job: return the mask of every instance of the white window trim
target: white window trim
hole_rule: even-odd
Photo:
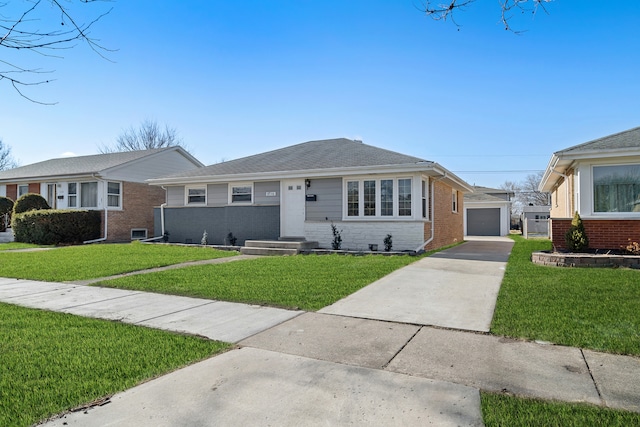
[[[119,181],[105,181],[105,187],[106,199],[105,197],[107,208],[110,210],[121,210],[123,205],[123,183]],[[118,198],[118,206],[109,206],[109,196],[113,195],[115,196],[116,194],[109,193],[109,183],[114,183],[119,185],[119,193],[117,194]]]
[[[452,197],[451,201],[452,205],[452,212],[454,213],[458,213],[459,211],[459,199],[458,190],[454,189],[452,189]]]
[[[636,218],[640,217],[640,212],[600,212],[595,210],[595,207],[594,168],[601,167],[629,166],[634,165],[640,165],[640,159],[627,162],[617,162],[613,163],[605,162],[591,163],[588,168],[589,176],[585,181],[587,182],[589,199],[587,202],[590,213],[586,215],[580,214],[583,218],[587,218],[591,216],[595,218],[604,218],[617,219]],[[576,206],[580,208],[582,207],[579,197],[580,182],[578,181],[576,188]]]
[[[29,185],[27,184],[18,184],[16,190],[18,198],[25,194],[28,194],[29,192]],[[26,191],[21,194],[20,189],[22,187],[26,187],[27,189]]]
[[[190,186],[186,186],[185,189],[184,198],[185,196],[184,202],[185,206],[206,206],[208,198],[206,197],[208,196],[207,191],[207,185],[192,185]],[[189,199],[189,190],[204,190],[204,202],[190,202]]]
[[[233,183],[229,183],[228,190],[228,205],[252,205],[254,202],[255,195],[254,182],[235,182]],[[250,187],[251,191],[251,201],[239,201],[233,202],[233,187]]]
[[[384,175],[380,176],[365,176],[343,177],[343,195],[342,199],[343,207],[343,221],[401,221],[416,220],[418,206],[416,204],[415,186],[416,176],[407,175],[392,175],[388,176]],[[407,216],[399,216],[399,200],[398,181],[404,179],[411,179],[411,215]],[[386,180],[393,180],[393,215],[387,216],[381,216],[381,210],[382,206],[381,201],[381,181]],[[375,181],[376,199],[375,198],[376,210],[375,216],[364,216],[364,181]],[[358,182],[358,216],[348,216],[348,182]]]

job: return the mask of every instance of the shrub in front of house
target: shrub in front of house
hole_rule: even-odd
[[[99,211],[70,210],[34,210],[15,215],[12,220],[12,225],[15,241],[20,242],[44,245],[73,244],[80,243],[100,237],[101,223],[101,216]]]
[[[40,195],[33,193],[27,193],[17,199],[13,207],[13,215],[18,214],[30,211],[35,210],[51,209],[49,205],[45,199]]]
[[[6,231],[6,226],[8,225],[6,219],[8,215],[10,219],[10,214],[12,211],[14,203],[12,199],[6,197],[0,196],[0,232]]]
[[[589,246],[589,240],[587,236],[585,231],[584,226],[578,212],[576,212],[571,222],[571,226],[565,235],[565,241],[568,249],[572,252],[581,252],[587,250]]]

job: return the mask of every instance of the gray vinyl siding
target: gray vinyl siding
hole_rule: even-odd
[[[185,186],[170,186],[166,187],[167,199],[167,206],[184,206],[185,192]]]
[[[223,206],[228,204],[228,184],[208,184],[207,187],[207,206]]]
[[[342,178],[328,178],[326,179],[312,179],[310,187],[306,191],[306,195],[316,195],[318,201],[306,201],[306,219],[310,221],[342,220]]]
[[[280,181],[270,181],[268,182],[256,182],[254,185],[254,204],[259,205],[280,205]],[[266,193],[275,193],[275,196],[267,196]]]
[[[177,207],[164,209],[165,229],[169,234],[169,241],[175,243],[200,243],[204,231],[206,230],[209,244],[218,245],[227,244],[226,239],[230,231],[237,239],[237,245],[244,245],[245,240],[277,240],[280,235],[280,206],[225,206],[223,207]],[[161,235],[161,217],[159,208],[154,208],[154,229],[155,235]]]

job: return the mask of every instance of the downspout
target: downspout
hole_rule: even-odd
[[[419,252],[423,251],[426,246],[434,240],[435,232],[435,196],[434,192],[435,186],[435,182],[439,181],[447,177],[446,172],[439,179],[435,179],[431,181],[430,197],[431,205],[431,235],[429,239],[424,242],[418,247],[415,250],[415,252]]]
[[[167,205],[166,201],[160,205],[161,223],[161,235],[142,240],[140,241],[143,242],[149,242],[158,240],[166,238],[165,237],[165,220],[164,209]],[[166,193],[166,188],[163,186],[160,187],[165,190],[165,195]]]
[[[107,239],[108,225],[108,209],[107,204],[105,204],[104,211],[104,237],[96,239],[85,241],[84,240],[83,244],[87,244],[99,242],[108,240]],[[96,177],[95,174],[92,174],[93,177],[103,184],[106,182]]]

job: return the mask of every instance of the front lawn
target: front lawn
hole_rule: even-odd
[[[481,405],[484,424],[488,427],[496,427],[507,426],[511,427],[548,426],[581,426],[600,426],[623,427],[640,425],[640,414],[624,411],[598,407],[590,405],[543,401],[535,399],[524,398],[481,392]]]
[[[211,356],[229,347],[228,344],[115,322],[83,318],[71,315],[24,308],[0,303],[0,426],[29,426],[47,417],[128,388],[146,380]]]
[[[405,255],[397,256],[367,255],[363,256],[328,255],[298,255],[282,257],[268,257],[222,264],[190,267],[111,280],[95,284],[102,286],[238,302],[302,309],[311,311],[320,309],[350,294],[401,267],[408,265],[420,258]]]
[[[49,281],[70,281],[104,277],[117,274],[197,260],[210,259],[237,255],[236,252],[221,251],[205,247],[145,244],[135,242],[124,244],[98,244],[78,246],[61,247],[49,250],[29,252],[0,251],[0,277],[5,277]]]
[[[627,269],[547,267],[533,264],[530,260],[532,251],[550,249],[550,242],[546,240],[526,240],[517,235],[501,287],[491,329],[493,334],[547,341],[564,345],[621,354],[640,355],[640,275],[640,271]]]

